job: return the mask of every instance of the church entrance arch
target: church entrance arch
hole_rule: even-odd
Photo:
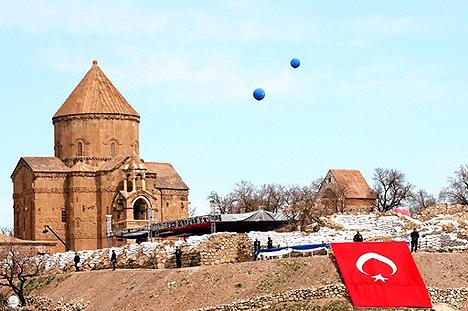
[[[133,209],[133,219],[136,220],[147,220],[148,218],[148,213],[151,209],[151,205],[149,201],[146,197],[140,196],[134,200],[132,205]]]

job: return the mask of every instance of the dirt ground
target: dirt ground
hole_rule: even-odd
[[[311,257],[220,265],[216,266],[158,270],[133,270],[97,271],[73,273],[54,279],[44,288],[33,293],[40,296],[46,296],[57,300],[61,297],[68,300],[79,299],[90,301],[89,310],[186,310],[232,302],[237,299],[249,298],[265,294],[307,287],[316,287],[342,282],[333,262],[326,256]],[[468,287],[468,253],[452,254],[441,254],[419,253],[414,256],[427,287]]]

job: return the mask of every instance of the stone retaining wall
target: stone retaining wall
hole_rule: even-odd
[[[302,302],[318,299],[341,298],[345,298],[349,299],[345,284],[335,284],[317,288],[307,288],[291,290],[283,293],[270,294],[261,296],[246,300],[240,300],[227,304],[196,309],[192,311],[253,311],[263,309],[283,303]],[[448,289],[432,288],[428,288],[432,303],[445,303],[459,310],[464,302],[468,301],[468,288],[452,288]]]
[[[253,252],[253,244],[248,238],[246,234],[228,233],[216,235],[211,236],[208,240],[200,245],[199,250],[201,258],[201,265],[211,265],[227,263],[243,262],[252,260]]]
[[[179,246],[182,251],[182,267],[213,265],[227,263],[233,263],[247,261],[252,259],[253,247],[252,243],[248,238],[246,234],[230,233],[217,233],[208,236],[194,244],[190,244],[185,241],[176,241],[164,240],[160,242],[146,242],[139,244],[131,244],[120,248],[104,249],[92,251],[82,251],[78,252],[80,259],[80,270],[91,270],[110,269],[111,265],[110,261],[111,251],[115,250],[117,257],[117,268],[133,269],[138,268],[160,269],[176,267],[175,256],[175,245]],[[38,257],[43,263],[43,272],[48,273],[57,273],[74,271],[74,252],[48,254]]]

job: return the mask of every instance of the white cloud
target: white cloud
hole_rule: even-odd
[[[184,7],[175,5],[171,2],[172,7],[159,3],[157,8],[136,2],[116,1],[75,1],[71,2],[57,1],[40,1],[22,0],[11,2],[0,2],[0,28],[17,30],[40,35],[63,34],[81,37],[88,37],[105,36],[119,38],[149,37],[157,36],[166,37],[178,42],[204,40],[229,41],[238,39],[245,40],[277,40],[286,42],[297,41],[314,34],[316,29],[308,19],[293,18],[278,20],[270,19],[267,15],[259,17],[250,15],[240,16],[226,16],[227,8],[234,8],[238,10],[248,4],[233,5],[231,1],[220,8],[221,12],[201,6]],[[255,10],[249,6],[248,10]]]
[[[58,1],[24,1],[5,2],[1,3],[0,18],[0,27],[20,30],[35,33],[45,33],[49,32],[64,33],[81,36],[98,35],[124,36],[134,34],[146,35],[166,28],[170,16],[164,13],[154,17],[142,8],[132,2],[110,1],[99,2],[77,1],[70,2]]]
[[[351,24],[355,29],[359,33],[370,33],[374,34],[377,33],[382,36],[389,35],[426,35],[432,32],[432,28],[428,25],[421,21],[414,18],[396,17],[390,17],[380,16],[382,17],[363,18],[358,20]]]

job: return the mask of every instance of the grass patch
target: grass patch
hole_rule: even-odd
[[[24,291],[25,295],[29,295],[32,291],[41,289],[52,283],[56,278],[55,275],[49,275],[47,276],[34,278],[29,280],[25,285]]]
[[[274,271],[260,280],[257,286],[257,291],[262,292],[269,292],[276,291],[282,288],[293,275],[299,270],[303,267],[303,264],[293,261],[289,260],[282,260],[276,262],[278,269]]]

